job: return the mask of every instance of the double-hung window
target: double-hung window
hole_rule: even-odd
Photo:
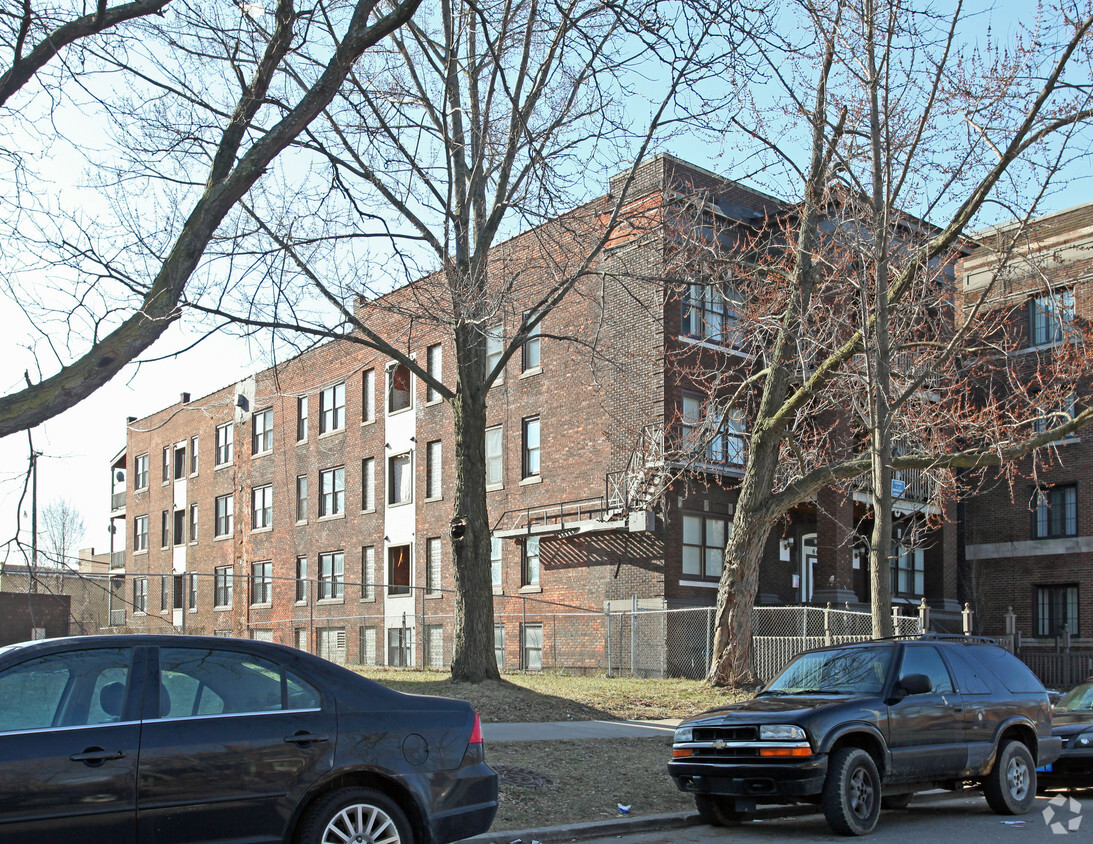
[[[134,533],[133,548],[134,552],[146,551],[148,547],[149,519],[148,515],[141,515],[134,518]]]
[[[1079,635],[1079,589],[1077,584],[1063,584],[1059,585],[1040,585],[1035,587],[1036,599],[1036,636],[1056,636],[1061,634],[1065,625],[1067,631],[1073,636]]]
[[[541,343],[540,330],[541,322],[538,323],[529,330],[522,349],[522,372],[526,372],[538,369],[541,364],[540,353]]]
[[[296,436],[297,442],[306,441],[308,437],[309,425],[309,417],[308,398],[306,395],[298,397],[297,402],[297,431]]]
[[[425,590],[427,595],[441,595],[441,563],[442,545],[440,537],[433,537],[426,540]]]
[[[427,371],[431,378],[442,383],[442,347],[440,343],[427,347],[426,356]],[[439,400],[441,394],[432,386],[427,384],[426,393],[426,402],[433,402]]]
[[[308,599],[308,568],[306,556],[297,556],[296,561],[295,598],[296,603],[305,603]]]
[[[133,607],[135,613],[147,613],[148,589],[147,577],[134,578],[134,590]]]
[[[436,499],[442,497],[442,466],[441,462],[442,444],[440,440],[427,442],[426,449],[426,499]]]
[[[216,466],[220,466],[231,463],[233,454],[233,427],[232,422],[216,427],[216,437],[215,462]]]
[[[272,561],[267,561],[252,563],[251,604],[272,604]]]
[[[345,425],[345,383],[340,383],[320,391],[320,434],[343,429]]]
[[[233,585],[234,573],[231,566],[220,566],[214,568],[214,603],[216,607],[231,607],[233,603]]]
[[[392,456],[388,460],[388,504],[395,505],[410,503],[413,499],[413,478],[411,453]]]
[[[272,451],[273,445],[273,411],[271,407],[254,414],[252,418],[253,429],[252,436],[252,454],[262,454]]]
[[[1075,485],[1060,485],[1046,488],[1041,488],[1035,491],[1035,509],[1033,515],[1033,535],[1035,539],[1045,539],[1077,535],[1077,498]]]
[[[218,496],[215,500],[215,536],[220,537],[233,534],[234,505],[234,494],[226,494],[228,495]]]
[[[502,436],[502,425],[485,429],[485,453],[486,487],[499,486],[503,483]]]
[[[319,554],[319,575],[318,579],[320,599],[340,599],[344,597],[344,553],[340,551]]]
[[[523,431],[522,478],[538,477],[541,472],[540,455],[540,418],[536,416],[524,419],[522,425]]]
[[[711,578],[719,578],[721,574],[726,543],[731,531],[731,523],[727,518],[705,515],[683,514],[682,574],[686,577]]]
[[[256,530],[272,527],[272,485],[263,485],[252,489],[252,529]]]
[[[135,460],[134,479],[134,490],[137,491],[148,488],[149,482],[149,455],[147,454],[138,455]]]
[[[1037,346],[1057,343],[1063,340],[1074,321],[1074,298],[1072,289],[1054,291],[1034,298],[1029,301],[1029,341],[1031,346]]]
[[[734,286],[728,283],[690,283],[684,290],[682,300],[682,333],[686,336],[722,346],[737,348],[741,345],[742,336],[739,324],[742,298]]]
[[[361,507],[362,511],[371,511],[375,509],[375,459],[371,457],[362,459],[361,488]]]
[[[296,481],[296,521],[299,523],[308,521],[308,476],[305,474],[297,476]]]
[[[388,570],[387,575],[389,596],[411,595],[411,545],[400,545],[388,547]]]
[[[536,587],[540,585],[540,538],[536,536],[528,536],[523,543],[521,580],[523,586]]]
[[[319,514],[320,518],[329,516],[340,515],[344,513],[344,496],[345,474],[344,467],[336,467],[319,472],[320,481]]]
[[[375,374],[374,370],[370,369],[363,372],[362,377],[362,423],[374,421],[375,417]]]
[[[487,328],[485,332],[485,345],[484,378],[488,376],[499,363],[503,353],[503,327],[499,324]],[[497,381],[503,380],[503,372],[498,375]]]
[[[413,403],[412,380],[410,368],[400,363],[387,369],[388,384],[387,389],[387,395],[388,415],[412,408]]]

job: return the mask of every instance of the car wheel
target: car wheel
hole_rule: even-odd
[[[874,760],[867,751],[854,747],[843,747],[835,751],[830,757],[827,777],[824,784],[822,799],[823,812],[830,828],[837,833],[845,835],[865,835],[875,828],[880,813],[881,795],[881,783]]]
[[[413,844],[413,836],[405,814],[394,801],[381,792],[366,788],[344,788],[333,792],[309,809],[301,822],[296,838],[297,844],[343,844],[347,842],[361,842],[365,844]]]
[[[881,801],[881,805],[882,809],[891,810],[901,810],[907,808],[913,795],[911,792],[906,794],[895,794],[883,797]]]
[[[695,794],[695,803],[700,820],[704,823],[713,826],[731,826],[736,825],[747,819],[746,813],[736,811],[735,802],[732,798],[718,795]]]
[[[1036,778],[1035,767],[1030,751],[1021,741],[1009,740],[1002,744],[994,765],[983,782],[984,795],[991,809],[998,814],[1024,814],[1032,807],[1036,794]]]

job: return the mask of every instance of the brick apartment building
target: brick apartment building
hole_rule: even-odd
[[[1093,439],[1087,430],[1058,443],[1034,477],[1028,460],[1019,467],[1019,479],[1012,485],[996,476],[989,476],[981,491],[967,497],[962,506],[961,578],[965,595],[978,612],[980,630],[994,634],[1008,633],[1006,614],[1025,644],[1052,644],[1066,626],[1071,636],[1093,642],[1093,483]],[[1072,351],[1075,329],[1093,318],[1093,207],[1091,203],[1036,219],[1022,236],[990,304],[1011,314],[1013,327],[1019,334],[1017,355],[1025,358],[1031,373],[1037,363],[1063,351]],[[982,290],[997,271],[998,247],[1009,227],[981,234],[980,247],[966,258],[959,270],[965,297]],[[1045,414],[1071,412],[1088,401],[1090,386],[1087,379],[1076,394],[1043,409]],[[1036,423],[1059,422],[1059,416]]]
[[[126,445],[112,464],[115,518],[125,551],[113,556],[126,627],[269,638],[351,662],[444,666],[451,657],[452,581],[447,534],[451,512],[453,429],[451,409],[404,367],[358,344],[337,340],[199,399],[183,393],[179,403],[128,424]],[[678,608],[714,605],[725,538],[731,524],[747,441],[746,423],[739,417],[702,448],[700,466],[666,484],[664,470],[705,413],[703,398],[670,361],[688,352],[747,370],[754,364],[734,344],[732,297],[681,282],[677,291],[631,281],[666,274],[664,234],[634,227],[621,233],[600,260],[601,274],[551,312],[490,392],[486,438],[487,503],[494,528],[492,569],[497,619],[496,651],[501,668],[595,669],[605,646],[602,613],[609,607]],[[865,604],[869,578],[861,551],[865,495],[830,491],[790,515],[768,540],[759,596],[764,603]],[[753,231],[785,206],[777,200],[664,155],[640,169],[630,208],[662,208],[682,197],[699,197],[722,225]],[[916,606],[924,596],[942,618],[957,609],[956,530],[947,523],[900,557],[892,576],[898,602]],[[427,370],[448,379],[454,362],[449,338],[410,321],[410,307],[386,323]],[[511,257],[531,253],[543,242],[540,231],[523,234],[497,247]],[[912,478],[899,505],[905,519],[923,513]],[[493,329],[503,336],[521,312],[517,309]],[[593,336],[601,338],[596,356],[587,351]],[[379,305],[360,301],[365,318]],[[569,226],[571,214],[544,228]],[[390,296],[412,295],[414,284]]]

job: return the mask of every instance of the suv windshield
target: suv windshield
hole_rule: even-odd
[[[803,654],[794,661],[764,689],[763,694],[880,694],[888,674],[894,649],[889,646],[879,647],[858,647]]]
[[[1056,710],[1093,710],[1093,683],[1087,682],[1072,689],[1059,700],[1055,707]]]

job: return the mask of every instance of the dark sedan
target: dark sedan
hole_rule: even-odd
[[[1093,787],[1093,676],[1066,693],[1057,703],[1053,713],[1053,734],[1062,740],[1062,753],[1058,760],[1039,771],[1039,782],[1041,789],[1072,788],[1084,788]]]
[[[464,701],[400,694],[322,659],[290,648],[249,640],[170,636],[103,636],[39,641],[0,648],[0,840],[8,844],[71,839],[123,842],[296,842],[302,844],[355,841],[373,844],[442,844],[486,831],[497,809],[497,778],[485,762],[478,714]]]

